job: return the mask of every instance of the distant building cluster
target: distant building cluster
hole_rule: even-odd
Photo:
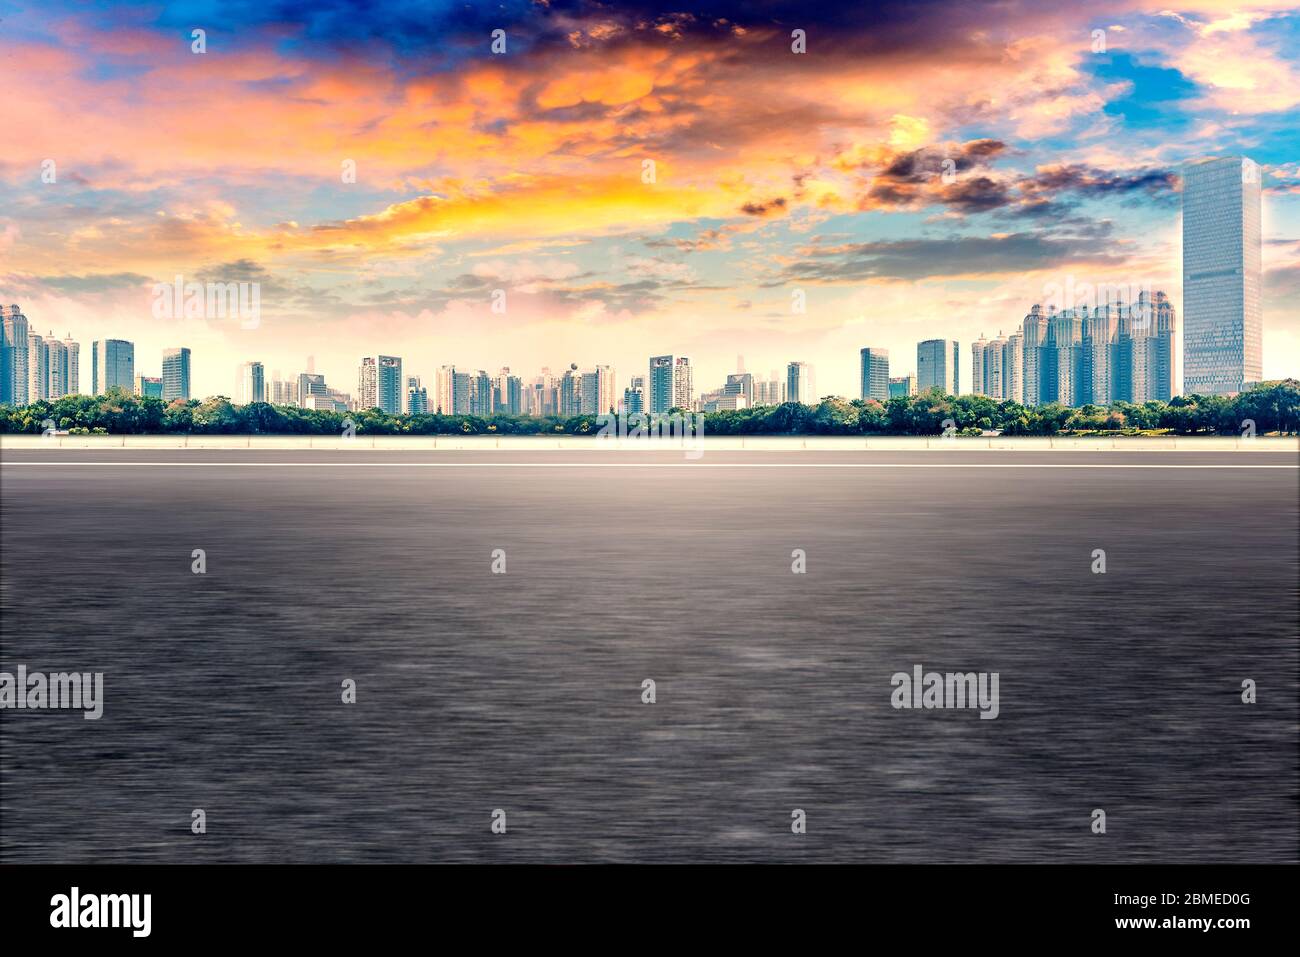
[[[1173,396],[1174,310],[1165,293],[1157,292],[1150,299],[1144,291],[1137,303],[1044,313],[1036,304],[1024,320],[1022,339],[1023,370],[1017,387],[1023,392],[1023,402],[1029,406],[1056,402],[1066,406],[1107,405],[1115,401],[1140,403],[1150,400],[1166,401]],[[990,370],[985,373],[990,390],[999,383]],[[1013,397],[991,391],[986,394],[999,398]],[[991,370],[992,362],[985,360],[985,369]],[[989,358],[996,352],[990,343]]]
[[[1033,305],[1017,331],[971,343],[968,382],[964,382],[958,341],[931,338],[916,344],[916,374],[891,376],[889,350],[867,346],[859,352],[860,398],[885,401],[938,389],[949,395],[972,394],[1031,405],[1054,403],[1070,406],[1170,399],[1174,394],[1176,312],[1166,292],[1143,290],[1134,295],[1105,296],[1104,302]],[[496,374],[444,364],[435,371],[431,391],[419,376],[403,376],[402,357],[376,354],[361,358],[355,396],[328,386],[309,356],[307,371],[285,379],[256,360],[242,364],[237,394],[240,403],[265,402],[331,412],[376,408],[388,414],[572,416],[613,412],[724,411],[794,402],[812,405],[820,400],[812,364],[795,360],[763,379],[745,370],[743,356],[721,386],[697,393],[691,356],[672,353],[650,357],[646,376],[635,376],[617,393],[613,366],[569,367],[556,374],[547,368],[528,380],[503,367]],[[1242,156],[1196,162],[1185,169],[1183,195],[1183,392],[1209,394],[1237,393],[1262,379],[1260,177],[1255,163]],[[61,340],[33,332],[19,305],[0,306],[0,403],[16,406],[80,392],[80,345],[68,336]],[[191,397],[191,352],[186,346],[164,349],[160,376],[137,375],[133,342],[108,338],[92,343],[90,394],[120,388],[167,402]]]
[[[40,400],[51,400],[79,392],[80,344],[72,340],[70,333],[62,340],[57,339],[52,331],[43,336],[31,330],[28,320],[18,305],[0,306],[0,322],[4,323],[0,342],[0,404],[21,405]]]

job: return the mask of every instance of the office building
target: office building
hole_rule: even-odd
[[[189,400],[191,396],[191,350],[185,346],[164,349],[162,363],[163,397],[164,402],[170,402],[178,399]]]
[[[889,398],[909,397],[916,394],[916,378],[913,374],[899,377],[891,377],[889,380]]]
[[[635,376],[630,379],[630,385],[624,390],[622,403],[620,411],[626,415],[640,414],[646,412],[645,377]]]
[[[865,347],[860,350],[860,398],[865,399],[875,399],[884,403],[889,397],[889,359],[887,350],[879,348]]]
[[[934,339],[917,343],[917,391],[924,394],[934,388],[940,388],[945,395],[960,395],[959,354],[958,342],[951,340]]]
[[[134,394],[141,397],[151,397],[161,400],[163,393],[163,380],[161,376],[156,377],[140,375],[135,375]]]
[[[267,402],[267,394],[264,367],[262,363],[257,361],[248,361],[241,366],[241,377],[240,400],[242,404],[257,403]]]
[[[134,344],[128,341],[112,339],[95,341],[92,345],[92,395],[104,395],[110,388],[119,388],[130,392],[134,386],[135,369],[134,364]]]
[[[419,376],[408,376],[406,383],[406,410],[408,414],[415,415],[426,414],[430,411],[428,391],[423,385]]]
[[[1261,230],[1261,179],[1258,166],[1245,156],[1204,160],[1185,167],[1183,174],[1182,209],[1184,338],[1182,391],[1186,394],[1232,394],[1262,379]]]
[[[807,362],[793,361],[787,365],[786,388],[786,401],[797,402],[807,405],[815,405],[818,401],[815,386],[815,376],[813,366]]]
[[[163,377],[156,377],[137,375],[135,379],[134,394],[141,397],[153,397],[161,400],[163,395]]]

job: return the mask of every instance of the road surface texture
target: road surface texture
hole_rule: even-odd
[[[0,460],[0,670],[103,672],[103,717],[86,721],[78,711],[0,710],[0,859],[7,862],[844,861],[1252,862],[1297,860],[1297,602],[1300,477],[1294,452],[709,452],[695,462],[676,452],[380,452],[6,449]],[[892,675],[924,670],[999,674],[997,719],[969,709],[894,709]],[[204,809],[207,833],[191,833],[193,810]],[[794,810],[806,812],[806,834],[791,832]],[[494,810],[505,811],[506,834],[491,832]],[[1095,809],[1105,810],[1106,833],[1092,833]],[[1256,683],[1257,703],[1242,703],[1245,680]],[[356,682],[356,703],[341,701],[347,679]],[[655,681],[655,703],[643,703],[643,681]]]

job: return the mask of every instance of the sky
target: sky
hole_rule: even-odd
[[[428,385],[440,365],[522,374],[612,364],[620,390],[656,353],[692,356],[697,391],[719,386],[738,363],[763,376],[795,360],[813,363],[819,393],[858,396],[858,350],[888,348],[892,375],[912,373],[919,339],[958,339],[965,376],[972,339],[1010,333],[1049,290],[1085,284],[1165,289],[1181,316],[1180,168],[1204,156],[1246,155],[1261,165],[1264,188],[1264,377],[1300,374],[1300,15],[1288,2],[927,0],[877,4],[758,0],[680,5],[509,0],[496,4],[346,0],[125,3],[0,1],[0,302],[20,304],[35,331],[80,340],[133,339],[137,373],[158,375],[165,346],[192,347],[194,395],[236,395],[239,363],[255,359],[287,379],[314,363],[330,385],[354,394],[362,355],[394,354]],[[259,282],[261,314],[256,324],[228,317],[158,316],[155,283]]]

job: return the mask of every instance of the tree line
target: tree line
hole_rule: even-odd
[[[1030,406],[973,395],[950,396],[937,389],[922,394],[881,401],[827,397],[814,406],[794,402],[703,414],[704,435],[935,435],[951,429],[964,436],[996,431],[1006,435],[1034,436],[1084,433],[1241,435],[1253,426],[1255,434],[1300,434],[1300,381],[1288,379],[1264,383],[1234,396],[1181,395],[1170,400],[1072,408],[1056,404]],[[170,401],[137,396],[119,388],[100,396],[76,395],[15,408],[0,407],[0,433],[38,434],[52,429],[77,434],[143,434],[340,435],[350,428],[363,435],[596,435],[602,426],[596,415],[559,416],[414,414],[396,416],[373,409],[339,413],[264,403],[235,405],[226,397]]]

